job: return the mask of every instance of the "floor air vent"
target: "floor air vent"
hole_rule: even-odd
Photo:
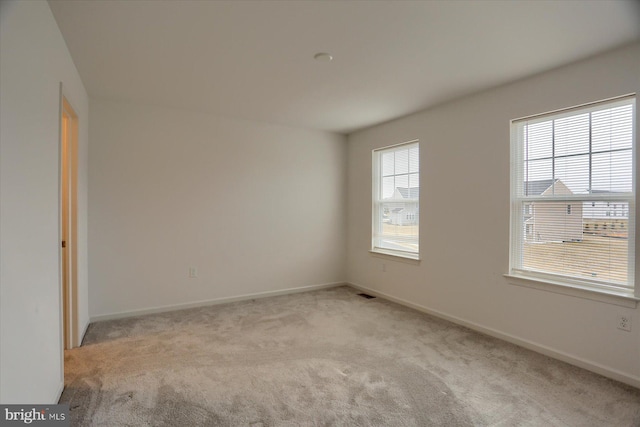
[[[377,297],[364,293],[360,293],[357,295],[367,299],[372,299]]]

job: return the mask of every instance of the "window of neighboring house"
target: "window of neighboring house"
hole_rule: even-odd
[[[419,194],[420,190],[419,169],[419,145],[417,141],[406,143],[380,149],[373,150],[373,206],[372,251],[408,258],[419,259]]]
[[[512,218],[510,275],[626,296],[634,296],[634,234],[629,235],[629,230],[634,231],[635,204],[633,159],[635,147],[635,96],[628,96],[580,107],[512,121],[511,128],[512,174],[511,180]],[[610,227],[611,204],[615,212],[620,205],[623,216],[618,216],[619,226]],[[528,215],[529,206],[535,204],[536,216]]]
[[[525,203],[523,206],[524,215],[532,215],[532,205],[529,203]]]

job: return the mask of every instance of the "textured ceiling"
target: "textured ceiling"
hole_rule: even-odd
[[[90,97],[173,107],[300,127],[346,133],[411,113],[458,97],[569,63],[640,38],[640,1],[242,1],[81,1],[49,0],[50,5]],[[313,60],[316,52],[329,52],[336,58],[330,63]]]

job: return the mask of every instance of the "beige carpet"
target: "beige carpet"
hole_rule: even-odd
[[[72,426],[473,426],[640,426],[640,390],[381,299],[364,299],[348,286],[331,289],[91,324],[83,346],[65,353],[65,389],[60,402],[70,404]]]

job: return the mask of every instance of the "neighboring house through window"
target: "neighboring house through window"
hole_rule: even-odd
[[[372,251],[415,259],[419,259],[419,195],[420,191],[419,172],[419,146],[417,141],[411,142],[375,150],[373,152],[373,202]]]
[[[635,230],[634,217],[635,204],[633,160],[635,145],[635,97],[628,96],[581,107],[512,121],[511,138],[512,155],[511,194],[512,217],[510,275],[579,287],[626,296],[634,296],[634,235],[629,235],[629,230]]]

